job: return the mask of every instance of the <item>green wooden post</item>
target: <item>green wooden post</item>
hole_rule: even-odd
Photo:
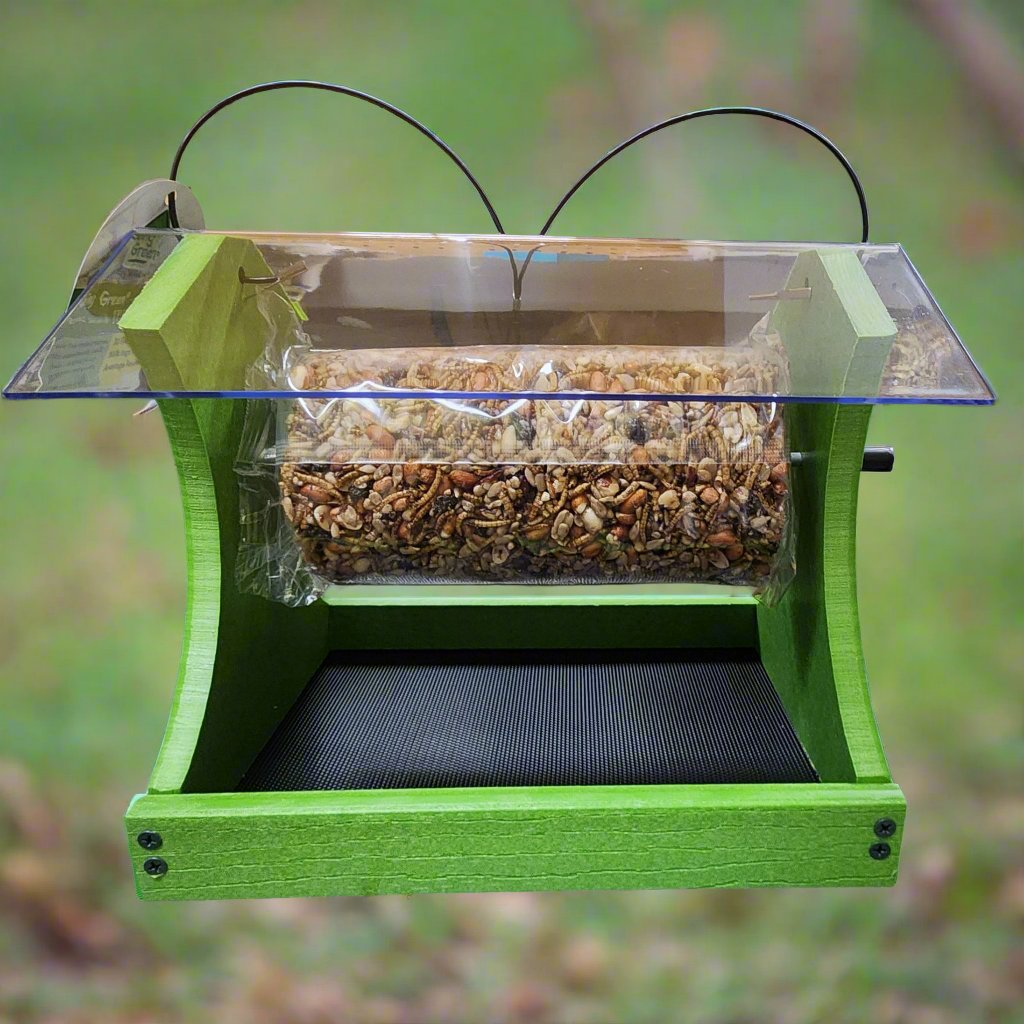
[[[174,704],[149,789],[129,806],[126,824],[139,895],[146,899],[171,899],[496,890],[891,884],[895,881],[904,820],[904,798],[888,774],[870,710],[859,640],[853,558],[857,484],[868,410],[816,404],[789,408],[792,445],[811,456],[793,471],[799,542],[797,579],[780,606],[763,610],[747,597],[666,587],[590,588],[347,588],[306,609],[291,609],[240,594],[233,581],[239,504],[232,466],[243,422],[241,401],[174,399],[161,404],[180,478],[185,514],[189,585],[184,651]],[[577,636],[580,645],[600,644],[615,621],[628,621],[642,645],[662,636],[661,646],[756,645],[823,782],[817,784],[545,787],[273,793],[231,791],[326,654],[335,648],[388,648],[399,634],[414,646],[512,646],[525,629],[536,647]],[[160,373],[208,376],[215,360],[251,345],[235,269],[238,254],[209,241],[155,275],[125,319],[144,367],[151,355]],[[822,331],[847,331],[856,374],[875,362],[886,341],[877,321],[862,316],[856,271],[847,263],[812,285],[812,307],[774,323],[789,347]],[[148,875],[143,866],[152,853],[135,841],[142,831],[159,832],[166,874]],[[885,859],[871,856],[880,818],[896,823]],[[203,291],[218,295],[215,320],[204,317]],[[200,336],[209,352],[192,363],[190,346]],[[175,296],[191,310],[178,316]]]
[[[871,406],[793,405],[787,411],[789,444],[804,455],[794,472],[793,491],[797,522],[798,576],[778,607],[758,610],[762,660],[780,694],[800,738],[824,780],[882,782],[890,779],[870,706],[861,647],[856,587],[856,514],[860,472]],[[853,251],[835,252],[803,252],[794,263],[786,288],[810,288],[809,299],[778,302],[768,326],[782,336],[791,366],[792,391],[798,394],[871,394],[876,391],[897,328]],[[834,742],[841,734],[846,744]]]
[[[245,410],[241,401],[173,399],[160,403],[177,468],[184,509],[188,587],[183,650],[175,700],[149,787],[149,793],[205,792],[232,789],[262,744],[266,742],[323,658],[326,645],[327,607],[320,605],[295,609],[240,593],[234,580],[239,532],[238,486],[233,469]]]

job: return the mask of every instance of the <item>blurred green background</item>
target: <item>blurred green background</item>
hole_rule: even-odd
[[[158,415],[132,419],[133,402],[0,404],[3,563],[0,602],[0,1022],[295,1022],[548,1021],[853,1022],[933,1024],[1024,1020],[1021,578],[1024,500],[1021,350],[1024,343],[1024,6],[1015,0],[777,0],[773,3],[567,2],[302,3],[247,1],[211,3],[7,3],[0,33],[0,215],[4,236],[2,375],[8,377],[63,310],[80,258],[109,208],[142,179],[163,176],[184,129],[221,95],[263,79],[304,76],[343,82],[387,97],[436,129],[477,172],[511,231],[534,232],[576,174],[618,140],[655,119],[708,103],[753,103],[784,108],[829,132],[856,165],[870,195],[873,239],[902,242],[1001,396],[995,409],[879,408],[870,440],[897,446],[896,473],[863,479],[859,526],[862,628],[875,705],[892,768],[910,803],[900,882],[894,890],[500,895],[144,906],[135,900],[120,819],[131,795],[145,788],[174,686],[183,612],[184,557],[177,488]],[[265,95],[231,109],[201,133],[182,166],[213,227],[486,232],[490,224],[470,189],[429,143],[375,109],[324,94]],[[726,238],[856,239],[860,229],[853,194],[837,166],[800,133],[748,119],[695,122],[631,150],[584,189],[555,226],[559,233]]]

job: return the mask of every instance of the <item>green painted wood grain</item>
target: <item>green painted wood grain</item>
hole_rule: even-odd
[[[896,786],[830,785],[726,786],[572,787],[155,796],[138,797],[128,811],[127,824],[139,895],[153,900],[430,892],[781,886],[877,886],[895,883],[904,807]],[[167,874],[152,878],[141,869],[148,854],[134,840],[144,828],[160,832]],[[889,859],[873,860],[874,823],[883,816],[898,822]]]

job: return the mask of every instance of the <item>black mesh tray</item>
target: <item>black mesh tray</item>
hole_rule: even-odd
[[[325,661],[240,782],[240,791],[262,791],[600,784],[817,782],[816,774],[756,653],[744,651],[546,651],[498,652],[334,652]]]

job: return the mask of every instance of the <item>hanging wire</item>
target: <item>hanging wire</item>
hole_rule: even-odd
[[[861,213],[862,230],[861,243],[867,243],[869,239],[869,218],[866,198],[860,179],[845,156],[829,138],[810,125],[782,112],[764,108],[745,106],[726,106],[700,109],[681,114],[647,127],[613,148],[587,170],[564,195],[540,230],[539,235],[546,235],[556,218],[575,193],[602,167],[616,156],[636,143],[662,130],[684,122],[711,116],[738,114],[762,117],[788,124],[810,136],[826,147],[844,168],[856,191]]]
[[[462,159],[438,136],[423,124],[401,109],[373,95],[342,85],[312,80],[280,80],[255,85],[241,90],[224,98],[202,115],[185,136],[179,146],[173,160],[169,178],[176,181],[181,161],[189,144],[202,127],[219,112],[245,98],[262,93],[295,88],[317,90],[344,95],[364,101],[393,115],[414,128],[441,149],[471,183],[484,205],[498,233],[505,234],[503,226],[493,205],[479,182]],[[173,193],[169,196],[168,207],[171,226],[178,227]]]

